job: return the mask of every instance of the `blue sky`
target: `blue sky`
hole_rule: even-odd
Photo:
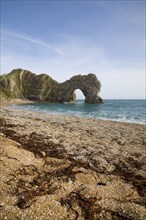
[[[102,86],[100,95],[105,99],[110,98],[136,99],[145,98],[145,0],[122,0],[74,1],[32,1],[24,0],[26,1],[1,0],[1,73],[7,73],[16,68],[21,68],[26,69],[38,74],[42,73],[46,73],[59,82],[62,82],[77,74],[82,74],[95,73],[101,82]],[[83,97],[82,93],[78,91],[78,97]]]

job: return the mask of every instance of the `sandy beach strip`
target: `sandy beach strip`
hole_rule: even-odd
[[[0,98],[0,108],[4,106],[10,106],[14,104],[23,104],[34,103],[34,101],[31,101],[27,99],[1,99],[1,96]]]
[[[145,125],[141,124],[115,122],[67,116],[53,115],[30,111],[14,109],[1,103],[0,116],[0,134],[3,152],[7,151],[7,153],[2,153],[3,167],[5,177],[7,180],[10,173],[16,177],[9,185],[20,193],[12,195],[7,186],[2,181],[1,185],[3,192],[3,197],[2,216],[11,214],[13,216],[15,212],[21,220],[25,216],[30,216],[24,219],[37,219],[42,215],[40,211],[34,214],[34,210],[46,210],[46,205],[52,213],[48,219],[62,219],[57,213],[63,213],[63,219],[73,219],[79,217],[82,219],[98,219],[101,215],[102,219],[113,219],[114,217],[118,219],[146,219],[145,201],[146,199],[146,138]],[[39,179],[47,186],[51,188],[49,192],[45,188],[43,192],[35,190],[36,185],[40,190]],[[50,174],[50,186],[45,182],[43,174]],[[21,188],[20,180],[23,180],[25,171],[27,174],[25,180],[27,184]],[[26,161],[19,162],[23,150],[23,154],[28,154]],[[30,183],[30,179],[35,178],[39,176],[34,185]],[[47,203],[41,205],[39,204],[47,198],[49,194],[50,196]],[[30,169],[26,170],[30,165],[36,168],[37,172]],[[9,163],[13,161],[14,166],[13,169],[9,167]],[[24,173],[18,172],[23,168]],[[31,163],[27,163],[30,156]],[[54,210],[56,204],[58,212]],[[14,197],[15,202],[9,198]],[[47,219],[44,216],[40,219]],[[9,153],[9,158],[5,156]],[[9,199],[4,199],[4,196]],[[8,144],[12,141],[14,143]]]

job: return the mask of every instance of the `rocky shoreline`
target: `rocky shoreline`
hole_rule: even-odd
[[[137,124],[133,124],[82,118],[52,115],[22,110],[18,110],[1,105],[0,118],[0,130],[1,178],[0,188],[1,194],[1,202],[0,206],[1,212],[1,219],[34,220],[38,219],[45,220],[78,219],[82,220],[107,219],[118,219],[145,220],[146,218],[146,150],[146,140],[145,125]]]

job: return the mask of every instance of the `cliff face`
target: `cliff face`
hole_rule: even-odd
[[[85,102],[90,103],[101,103],[102,99],[98,96],[101,86],[100,82],[97,78],[95,74],[82,75],[78,75],[74,76],[69,80],[66,81],[62,83],[59,83],[51,78],[51,77],[45,74],[36,75],[36,74],[30,72],[30,71],[20,69],[16,69],[6,75],[2,75],[0,78],[0,91],[1,99],[4,98],[23,98],[33,100],[53,102],[62,102],[60,103],[76,101],[76,97],[75,92],[76,89],[80,89],[83,93],[85,97]]]
[[[0,92],[2,92],[2,96],[8,98],[24,98],[32,100],[45,100],[48,95],[49,94],[51,89],[55,86],[57,86],[58,83],[50,77],[48,75],[44,74],[37,75],[26,70],[18,69],[13,70],[13,71],[6,75],[1,76],[0,79]]]

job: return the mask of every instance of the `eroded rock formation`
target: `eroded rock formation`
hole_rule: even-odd
[[[24,98],[32,100],[44,101],[53,102],[62,102],[60,103],[69,102],[75,102],[76,100],[76,96],[75,91],[76,89],[80,89],[83,93],[85,97],[85,102],[88,103],[101,103],[102,101],[98,94],[100,92],[101,84],[99,80],[97,78],[95,74],[91,73],[87,75],[77,75],[62,83],[59,83],[51,78],[51,77],[45,74],[36,75],[36,74],[30,72],[30,71],[19,69],[15,69],[10,73],[6,75],[1,76],[0,79],[0,86],[1,98]]]
[[[74,76],[69,80],[68,80],[63,83],[58,84],[57,87],[53,87],[49,95],[46,99],[46,100],[51,101],[65,102],[69,102],[77,100],[76,99],[75,90],[78,89],[80,89],[83,93],[85,97],[85,102],[90,103],[98,103],[102,101],[102,100],[98,95],[99,92],[101,87],[100,81],[97,78],[95,74],[91,74],[91,73],[87,75],[78,75]]]

